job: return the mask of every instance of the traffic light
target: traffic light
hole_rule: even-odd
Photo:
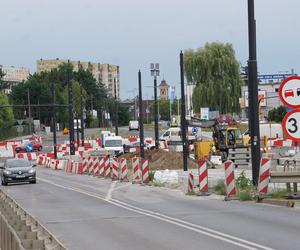
[[[248,66],[243,67],[242,65],[241,70],[241,76],[245,83],[248,85]]]

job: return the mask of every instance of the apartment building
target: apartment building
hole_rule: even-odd
[[[21,67],[21,68],[11,66],[9,67],[4,66],[0,65],[0,67],[4,75],[2,80],[3,80],[5,84],[4,94],[10,94],[12,90],[12,87],[15,86],[24,81],[27,80],[30,75],[30,70],[26,68]]]
[[[113,96],[117,95],[117,98],[120,98],[120,79],[119,66],[115,65],[86,62],[76,61],[69,61],[73,65],[74,71],[77,71],[81,68],[85,70],[89,70],[92,74],[96,80],[98,84],[101,83],[107,88],[109,94]],[[61,59],[57,58],[57,59],[44,60],[44,59],[37,60],[36,64],[37,66],[37,73],[44,71],[50,71],[56,68],[60,65],[64,63],[68,63],[68,60]],[[116,86],[116,91],[115,89]]]

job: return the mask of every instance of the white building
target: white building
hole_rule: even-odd
[[[271,109],[276,108],[282,105],[283,105],[279,99],[278,90],[281,83],[279,82],[271,82],[269,83],[259,84],[258,86],[258,90],[259,100],[261,99],[261,101],[259,101],[260,114],[260,119],[263,120],[268,116],[268,113]],[[241,91],[240,105],[241,107],[241,115],[244,119],[248,118],[248,86],[242,86]]]
[[[0,65],[0,69],[1,67],[3,74],[4,72],[4,76],[2,80],[7,84],[7,86],[4,90],[5,95],[6,94],[10,94],[12,90],[12,87],[15,86],[24,81],[27,80],[30,75],[30,70],[26,68],[20,68],[12,67],[7,67]]]

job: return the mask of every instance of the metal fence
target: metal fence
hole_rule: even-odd
[[[0,191],[0,250],[57,250],[66,250],[66,248],[59,242],[38,222],[29,214],[25,211],[8,196],[4,192]]]
[[[29,134],[29,129],[28,125],[23,125],[19,126],[15,126],[10,128],[0,128],[0,141],[21,136],[24,136]],[[19,131],[21,132],[18,132]]]

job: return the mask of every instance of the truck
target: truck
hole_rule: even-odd
[[[122,141],[122,137],[120,136],[106,136],[104,139],[103,143],[104,149],[110,152],[110,155],[117,156],[118,156],[124,153],[123,145]]]

